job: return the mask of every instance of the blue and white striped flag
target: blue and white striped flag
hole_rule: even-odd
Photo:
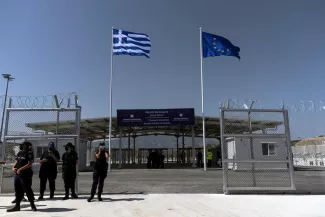
[[[145,34],[137,33],[130,32],[116,29],[113,29],[113,54],[116,55],[122,55],[141,56],[145,56],[149,58],[150,53],[151,43],[149,36]]]

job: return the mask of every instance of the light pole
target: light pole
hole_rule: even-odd
[[[313,140],[312,142],[314,146],[314,155],[316,167],[317,165],[318,167],[317,162],[318,164],[317,159],[317,146],[315,142]]]
[[[7,79],[6,89],[5,94],[5,98],[3,107],[3,111],[1,123],[0,137],[0,141],[2,141],[3,129],[3,125],[5,113],[6,105],[7,97],[8,89],[9,81],[11,81],[15,78],[11,77],[11,74],[2,74],[3,78]]]

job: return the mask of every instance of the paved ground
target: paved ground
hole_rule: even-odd
[[[222,171],[214,169],[205,172],[199,169],[161,169],[149,170],[145,169],[131,170],[123,169],[125,170],[113,170],[109,172],[105,184],[104,192],[118,194],[123,193],[166,194],[168,193],[173,194],[177,193],[180,194],[214,194],[223,193],[222,188],[223,179],[222,178]],[[296,193],[303,194],[325,194],[325,171],[295,171],[294,175],[297,189]],[[275,184],[288,185],[288,178],[286,174],[279,172],[260,172],[256,174],[258,184],[263,185],[273,185]],[[88,194],[92,183],[92,172],[79,173],[79,179],[80,193]],[[238,177],[245,181],[232,181],[231,184],[246,184],[248,187],[251,182],[251,174],[244,172],[236,172],[236,174],[229,177]],[[4,184],[2,190],[5,193],[13,193],[13,188],[12,177],[6,176],[3,180]],[[34,174],[33,188],[36,194],[39,189],[38,174]],[[57,180],[57,188],[58,192],[63,192],[63,183],[60,173]]]
[[[62,216],[77,217],[106,217],[110,216],[119,217],[183,217],[271,217],[318,217],[325,216],[323,206],[325,197],[312,195],[306,196],[298,196],[288,195],[284,196],[246,195],[228,195],[206,194],[146,194],[142,195],[106,195],[103,202],[95,201],[89,204],[84,196],[77,200],[70,200],[66,201],[56,200],[37,202],[38,212],[31,212],[30,207],[28,203],[22,203],[22,212],[12,213],[6,213],[6,208],[11,207],[10,202],[14,197],[0,197],[0,216],[11,217],[41,217],[45,216],[58,217]]]

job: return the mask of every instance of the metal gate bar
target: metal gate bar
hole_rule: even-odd
[[[295,190],[295,185],[293,175],[293,167],[290,134],[288,110],[262,109],[236,109],[220,108],[220,136],[222,152],[223,172],[223,191],[227,194],[231,191],[288,191]],[[273,139],[275,141],[284,141],[282,142],[274,143],[274,151],[275,153],[275,147],[286,148],[286,156],[278,155],[274,154],[274,157],[268,153],[269,159],[262,159],[264,155],[263,153],[262,140],[269,141]],[[254,114],[270,115],[272,113],[280,114],[281,121],[272,121],[259,120],[254,122],[251,117]],[[284,132],[278,133],[265,134],[265,130],[271,128],[266,123],[267,121],[269,125],[275,125],[275,131],[281,123],[284,127]],[[234,114],[242,113],[246,114],[245,119],[235,118],[232,119],[225,117],[225,113]],[[239,123],[240,120],[243,125],[242,129],[236,129],[233,133],[226,130],[227,127],[232,127]],[[228,149],[228,141],[232,142],[233,147],[232,151]],[[254,142],[255,140],[262,144],[260,149]],[[285,186],[281,185],[283,180],[290,184]],[[243,141],[248,139],[249,143],[246,147]],[[272,178],[278,178],[279,183],[272,181]],[[267,145],[269,153],[269,144],[273,144],[269,142]],[[230,152],[234,156],[227,156]],[[257,125],[260,125],[260,129],[257,130]],[[262,131],[262,134],[256,133],[258,131]],[[278,172],[278,177],[273,175]],[[253,129],[253,122],[256,127]],[[229,171],[232,175],[232,177],[229,176]],[[247,176],[251,172],[251,177]],[[232,138],[232,141],[226,139]],[[266,173],[261,176],[260,173]],[[232,172],[230,168],[232,164]],[[268,179],[267,175],[271,176]],[[259,150],[261,152],[259,157]],[[277,158],[284,158],[282,159],[275,159]]]
[[[4,139],[2,147],[2,160],[6,162],[5,158],[14,154],[15,147],[23,140],[30,140],[33,145],[35,158],[40,157],[37,156],[39,147],[42,151],[48,141],[56,141],[56,146],[61,143],[60,147],[61,149],[60,158],[64,152],[62,145],[68,141],[75,143],[74,144],[79,157],[80,157],[80,129],[81,109],[76,103],[76,108],[10,108],[11,104],[9,100],[9,108],[6,109],[6,115],[4,131]],[[8,188],[11,183],[9,171],[4,171],[11,168],[10,163],[13,163],[11,156],[7,166],[2,166],[1,171],[1,178],[0,193],[4,193],[4,189],[8,193],[14,193],[13,189],[6,189]],[[53,124],[57,123],[55,129],[51,130],[49,135],[45,129],[41,129],[42,133],[41,135],[31,130],[35,128],[26,124],[29,117],[34,121],[28,123],[35,124],[44,124],[44,121],[36,122],[41,118],[46,119],[45,123]],[[58,165],[57,190],[59,193],[63,189],[63,181],[59,174],[60,162]],[[9,132],[9,124],[11,128],[16,128],[23,131],[17,134]],[[79,186],[78,175],[80,164],[78,164],[76,183],[76,191],[79,192]],[[34,171],[33,182],[39,183],[38,172]],[[71,125],[67,126],[63,128],[62,121]],[[39,185],[35,188],[36,192],[39,190]],[[4,183],[4,177],[5,173],[7,177]],[[6,153],[7,148],[10,154]],[[33,166],[40,166],[34,163]],[[56,115],[60,112],[60,116]],[[35,148],[37,151],[35,154]],[[9,186],[4,186],[9,184]]]

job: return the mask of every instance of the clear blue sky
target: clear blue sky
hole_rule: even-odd
[[[82,117],[109,116],[109,87],[111,27],[136,32],[148,34],[152,43],[151,58],[123,56],[114,56],[113,101],[113,116],[118,108],[158,108],[195,107],[197,115],[201,113],[199,43],[199,26],[205,31],[226,37],[241,48],[241,61],[231,57],[204,58],[205,96],[206,116],[218,116],[218,102],[225,98],[261,100],[266,107],[276,107],[283,100],[290,104],[297,103],[301,100],[325,100],[324,72],[325,30],[325,0],[312,0],[264,1],[256,0],[238,1],[204,0],[166,0],[162,1],[142,0],[93,0],[58,0],[54,1],[34,0],[17,2],[8,0],[0,2],[0,72],[10,73],[17,78],[10,86],[9,95],[45,95],[58,93],[77,92],[83,109]],[[312,113],[291,113],[293,136],[312,136],[325,134],[324,111]],[[0,87],[4,90],[5,80]]]

